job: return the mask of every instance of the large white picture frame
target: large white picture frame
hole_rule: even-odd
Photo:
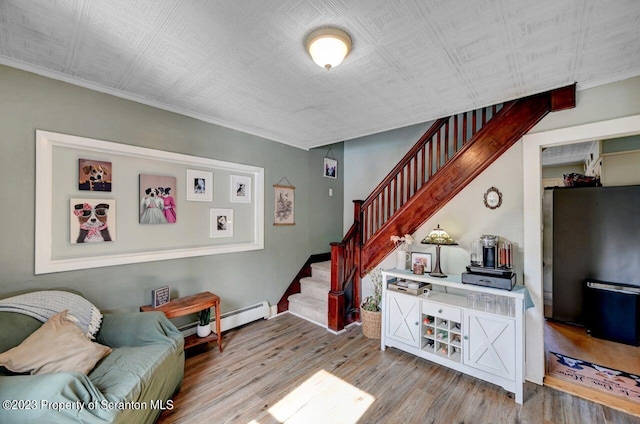
[[[45,131],[36,130],[35,275],[65,271],[135,263],[264,249],[264,168],[116,143]],[[187,202],[184,197],[177,199],[183,211],[188,205],[191,209],[190,220],[182,220],[165,231],[176,231],[165,237],[173,237],[172,242],[161,245],[149,241],[157,237],[132,237],[125,227],[129,226],[136,232],[149,231],[150,226],[140,226],[137,220],[138,210],[137,183],[123,184],[109,196],[118,202],[118,226],[124,231],[119,231],[118,240],[111,243],[96,243],[81,249],[68,242],[68,206],[64,207],[64,223],[60,224],[59,219],[54,223],[52,217],[57,213],[54,207],[61,204],[68,205],[69,198],[86,195],[77,190],[77,170],[69,171],[60,166],[55,166],[63,155],[90,158],[114,160],[114,167],[118,165],[118,175],[126,174],[137,175],[146,169],[134,169],[137,165],[149,167],[159,166],[180,169],[198,169],[210,172],[225,176],[219,180],[228,182],[227,175],[238,173],[251,176],[254,186],[252,204],[238,205],[246,223],[242,228],[247,234],[219,239],[210,239],[207,231],[200,231],[209,225],[210,204],[198,202]],[[209,241],[203,243],[193,241],[193,237],[201,237]],[[179,185],[187,172],[178,174]],[[73,181],[73,186],[59,181]]]

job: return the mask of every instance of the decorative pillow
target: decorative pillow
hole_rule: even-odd
[[[87,374],[94,368],[96,363],[112,351],[109,347],[90,341],[83,333],[76,324],[71,321],[67,315],[69,311],[65,310],[53,316],[37,330],[28,337],[19,345],[5,352],[0,355],[0,365],[11,371],[20,373],[29,372],[33,374],[43,374],[59,372],[80,372]]]

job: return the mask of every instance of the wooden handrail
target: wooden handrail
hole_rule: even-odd
[[[547,114],[551,111],[575,107],[575,85],[562,88],[498,105],[494,105],[436,120],[420,139],[364,201],[356,201],[354,209],[354,223],[341,243],[332,243],[332,283],[329,298],[329,327],[337,332],[344,326],[344,311],[355,310],[357,316],[360,292],[359,287],[360,278],[383,259],[394,248],[389,240],[390,236],[412,233],[467,185]],[[352,300],[350,305],[344,305],[348,298]]]
[[[361,206],[361,215],[357,220],[361,222],[361,237],[365,246],[371,238],[445,166],[453,160],[469,141],[476,137],[488,123],[505,112],[511,107],[511,103],[485,107],[481,109],[436,120],[432,125],[364,201]],[[481,119],[476,119],[479,114]]]

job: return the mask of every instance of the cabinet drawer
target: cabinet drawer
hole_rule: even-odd
[[[449,320],[459,323],[461,322],[461,309],[456,307],[451,306],[433,302],[423,301],[422,304],[422,311],[423,313]]]

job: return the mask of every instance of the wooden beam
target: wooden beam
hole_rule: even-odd
[[[553,112],[568,109],[575,108],[576,104],[576,84],[568,86],[551,91],[551,111]]]

